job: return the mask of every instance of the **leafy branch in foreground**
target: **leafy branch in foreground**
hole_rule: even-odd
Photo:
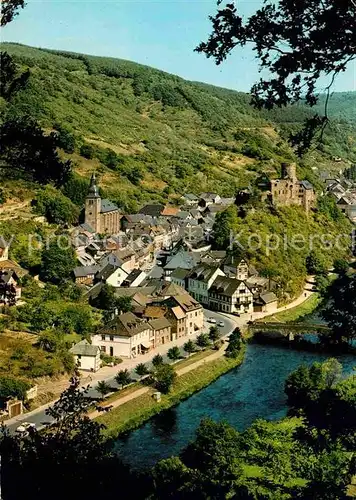
[[[344,71],[349,63],[356,58],[356,33],[355,28],[356,2],[349,0],[338,1],[332,0],[306,0],[300,3],[293,0],[280,0],[277,2],[267,2],[244,22],[235,3],[230,3],[219,9],[216,15],[210,18],[212,25],[212,32],[207,42],[202,42],[196,50],[214,58],[217,64],[221,64],[236,47],[252,44],[259,60],[261,70],[267,70],[271,77],[267,79],[261,78],[251,89],[253,105],[258,108],[271,109],[275,106],[281,107],[303,100],[310,106],[314,106],[318,101],[317,86],[320,76],[325,75],[331,79],[326,89],[325,109],[323,118],[317,115],[307,121],[304,130],[292,138],[292,142],[299,145],[297,149],[299,154],[309,147],[317,130],[323,131],[328,120],[327,111],[331,88],[337,75]]]

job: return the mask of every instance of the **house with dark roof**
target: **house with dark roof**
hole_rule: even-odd
[[[124,287],[136,287],[140,286],[142,282],[146,279],[147,275],[145,272],[139,269],[135,269],[131,271],[122,283],[123,288]]]
[[[221,199],[221,197],[216,193],[209,192],[205,192],[200,195],[200,198],[198,204],[201,209],[205,209],[207,206],[220,203]]]
[[[211,309],[232,314],[250,313],[253,312],[253,295],[251,291],[243,281],[223,276],[218,276],[214,281],[208,291],[209,299],[209,306]]]
[[[155,348],[161,345],[169,343],[171,340],[171,324],[167,318],[162,317],[160,318],[152,319],[148,322],[154,332],[155,340]]]
[[[131,312],[128,312],[115,317],[100,329],[97,333],[93,335],[92,340],[93,345],[99,346],[101,351],[113,356],[130,358],[134,358],[149,351],[154,348],[155,342],[154,332],[150,324],[144,319],[138,317]]]
[[[264,312],[273,313],[277,310],[278,306],[278,299],[276,295],[272,292],[267,292],[259,295],[257,299],[254,302],[254,312]]]
[[[73,346],[69,351],[74,357],[76,364],[80,370],[95,372],[99,369],[101,364],[100,355],[100,347],[91,344],[86,340],[82,340]]]
[[[210,287],[214,281],[218,276],[225,276],[224,272],[216,265],[210,265],[206,263],[201,263],[194,267],[186,277],[187,283],[187,289],[190,294],[198,301],[202,304],[207,306],[209,303],[209,297],[208,292]]]
[[[185,193],[181,198],[181,199],[184,204],[184,205],[191,206],[197,206],[199,201],[199,198],[195,195],[192,193]]]
[[[196,265],[198,261],[198,257],[192,253],[183,250],[179,250],[179,251],[168,259],[164,267],[164,275],[169,277],[175,269],[179,268],[188,269],[192,269]]]
[[[139,210],[139,214],[149,215],[150,216],[155,217],[159,217],[164,209],[166,207],[162,204],[147,204]]]
[[[180,268],[176,268],[172,273],[170,277],[171,277],[172,284],[173,283],[178,285],[185,289],[187,286],[187,281],[186,279],[190,271],[186,269]]]
[[[74,268],[73,272],[76,284],[90,285],[89,286],[93,284],[96,273],[100,271],[101,269],[100,265],[94,264],[96,265],[84,266],[78,266]]]

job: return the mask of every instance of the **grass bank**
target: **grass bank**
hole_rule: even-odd
[[[313,293],[309,298],[299,305],[293,308],[268,316],[256,321],[257,322],[279,322],[283,323],[301,321],[307,316],[313,313],[318,308],[321,303],[321,298],[318,293]]]
[[[110,437],[116,437],[120,434],[138,427],[151,417],[166,409],[174,406],[210,384],[222,375],[241,364],[244,358],[245,350],[244,345],[237,359],[232,359],[223,356],[210,362],[208,361],[195,369],[178,377],[170,393],[166,395],[162,395],[161,402],[155,402],[152,397],[153,389],[148,393],[132,400],[114,409],[110,412],[95,419],[106,426],[105,433]]]

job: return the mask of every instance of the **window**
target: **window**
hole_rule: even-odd
[[[101,338],[104,342],[105,340],[105,335],[103,335],[105,334],[101,335]]]
[[[102,352],[104,352],[105,354],[106,350],[106,346],[100,346],[101,353]]]
[[[114,355],[113,348],[111,345],[110,350],[110,356],[113,356]]]
[[[195,312],[195,316],[199,315],[197,314],[199,313]]]
[[[190,327],[192,327],[192,322],[190,322]]]
[[[246,290],[245,289],[241,289],[240,292],[240,294],[245,294],[246,292]]]
[[[81,355],[76,356],[79,358],[77,359],[81,359]]]
[[[110,335],[110,341],[114,341],[114,336],[112,335]],[[110,349],[111,349],[111,348],[110,347]]]

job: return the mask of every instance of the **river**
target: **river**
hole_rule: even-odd
[[[247,348],[245,360],[241,366],[222,376],[216,381],[177,406],[154,417],[142,426],[117,440],[116,447],[123,460],[134,468],[143,469],[153,466],[158,460],[177,454],[194,438],[195,431],[203,417],[210,417],[216,421],[225,420],[239,430],[244,430],[257,418],[278,419],[286,415],[287,409],[284,391],[284,382],[289,373],[304,363],[309,365],[316,361],[323,361],[328,356],[315,353],[290,350],[278,347],[250,344]],[[352,355],[346,355],[338,358],[343,365],[345,374],[351,372],[356,363],[356,358]]]

